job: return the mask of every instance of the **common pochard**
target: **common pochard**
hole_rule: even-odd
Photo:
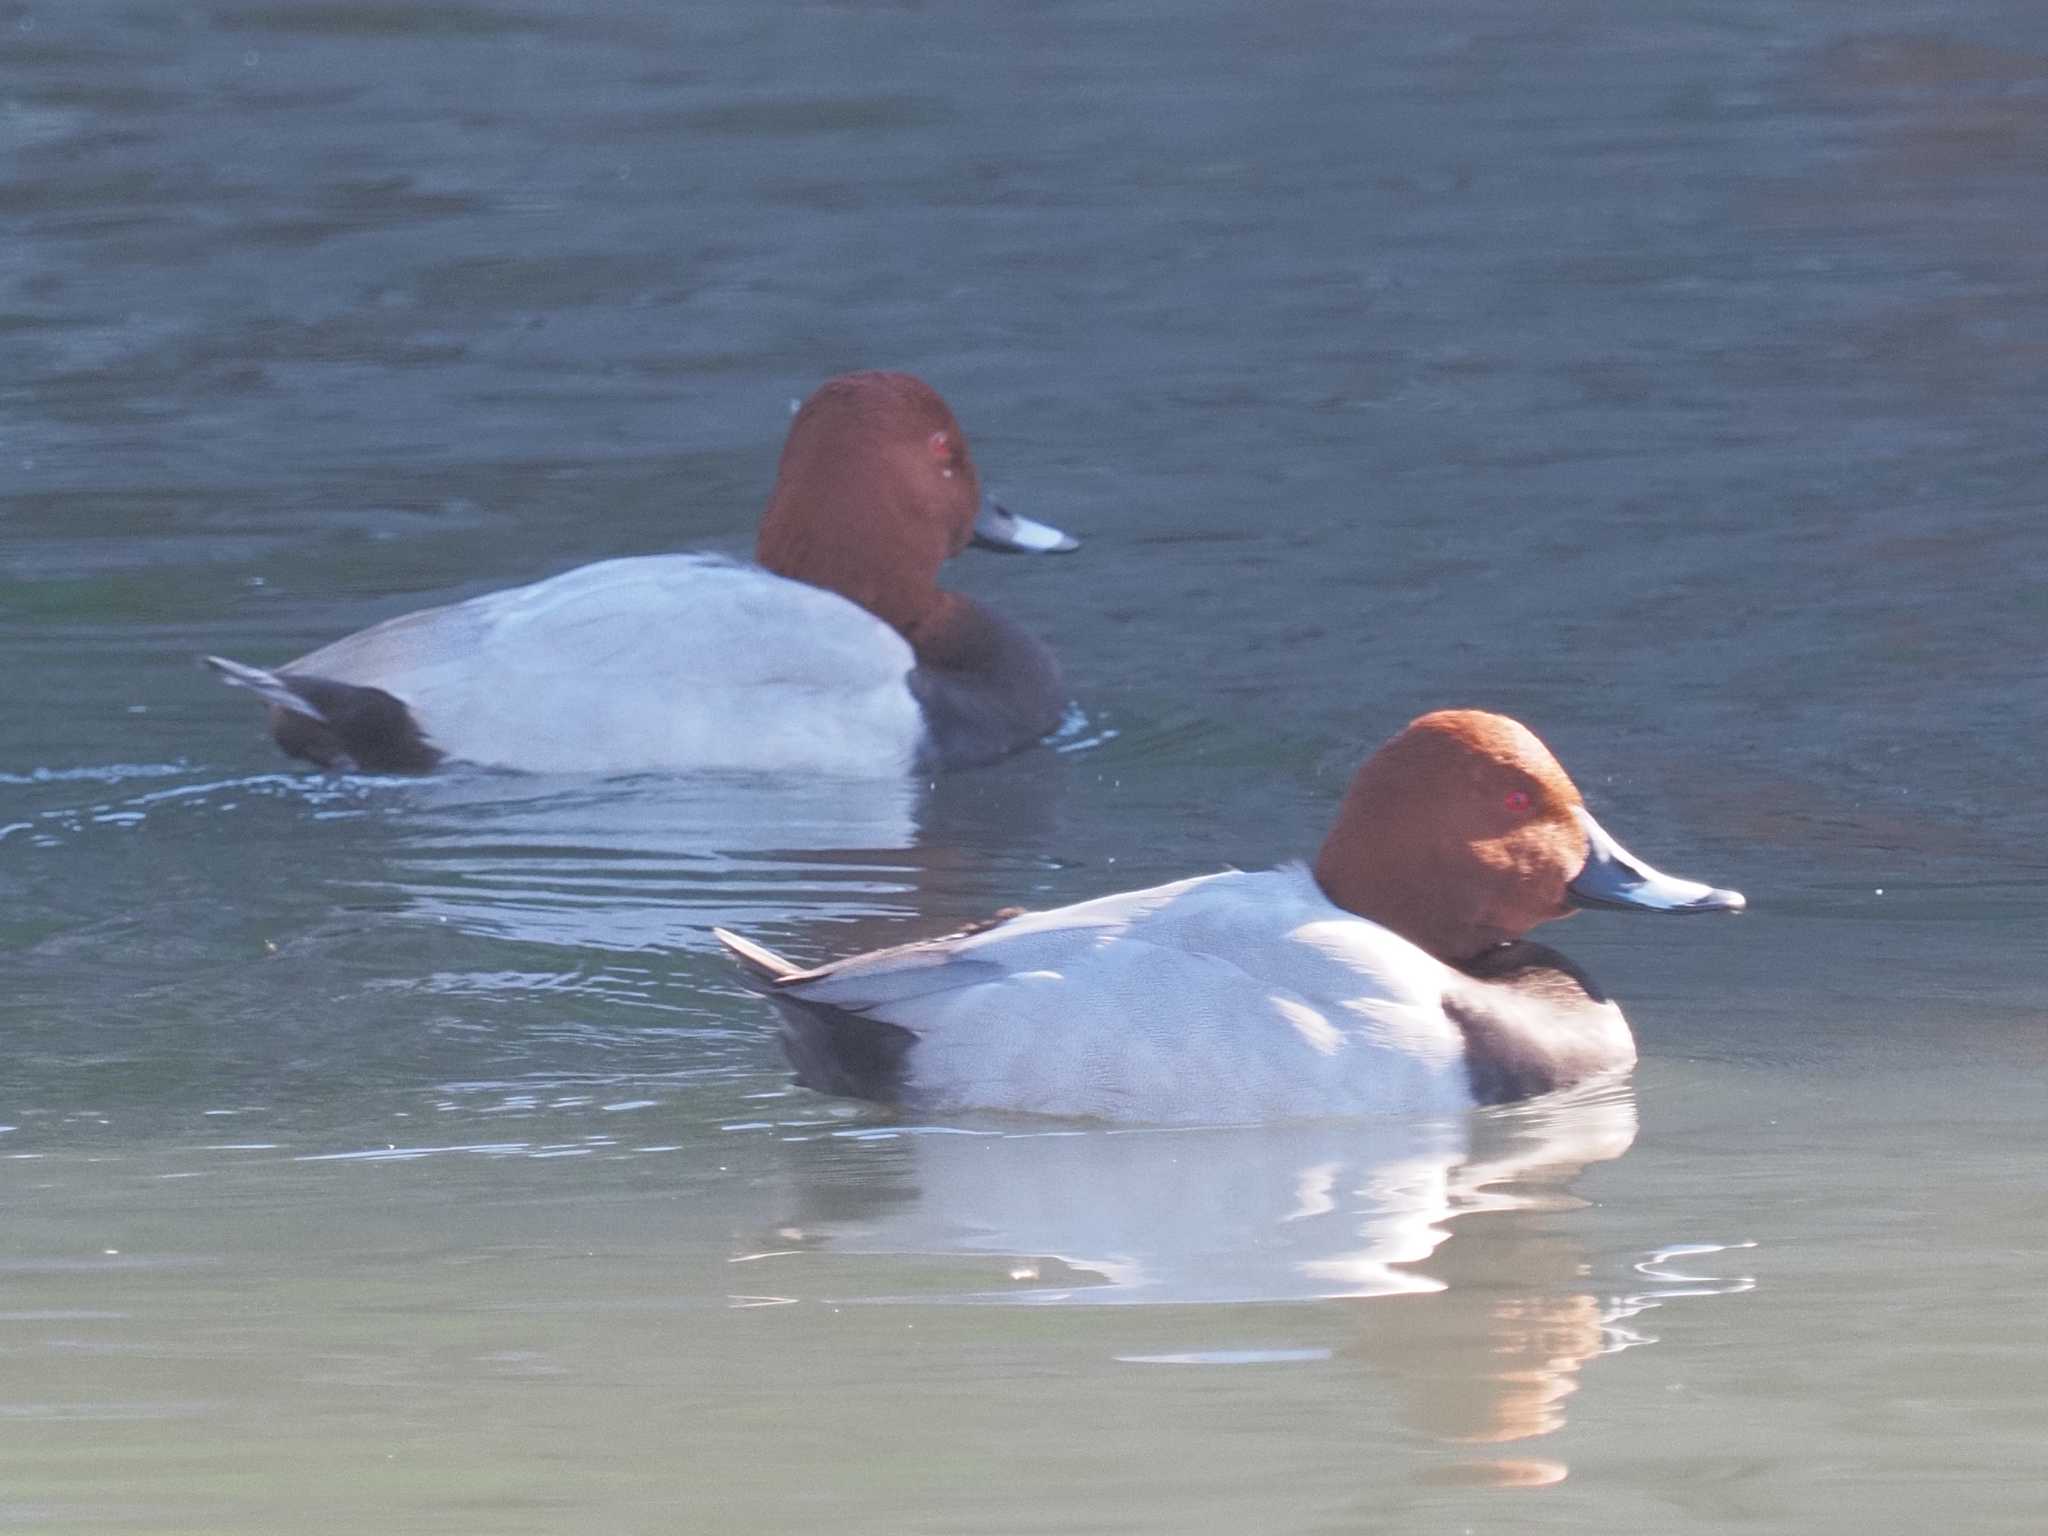
[[[1047,553],[1074,548],[1074,539],[985,501],[965,435],[943,398],[916,377],[876,370],[830,379],[796,412],[751,565],[694,553],[603,560],[533,584],[393,618],[270,671],[208,656],[226,682],[252,690],[270,704],[270,732],[285,752],[331,769],[418,774],[449,760],[530,771],[614,773],[724,768],[874,776],[989,761],[1034,742],[1057,726],[1066,700],[1058,664],[1045,645],[988,607],[936,585],[940,564],[969,545]]]
[[[1580,968],[1524,934],[1585,905],[1667,912],[1741,911],[1742,895],[1667,876],[1633,858],[1599,826],[1551,752],[1524,726],[1504,716],[1456,709],[1419,717],[1362,764],[1314,865],[1215,874],[1012,918],[984,931],[899,946],[808,969],[719,929],[784,1015],[784,1042],[801,1084],[920,1109],[980,1108],[1139,1122],[1227,1122],[1387,1112],[1449,1112],[1536,1096],[1630,1067],[1636,1050],[1624,1016]]]

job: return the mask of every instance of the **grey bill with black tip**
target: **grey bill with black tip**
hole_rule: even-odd
[[[1070,552],[1078,547],[1078,539],[1056,528],[1012,513],[985,495],[973,528],[972,546],[997,552],[1042,554]]]
[[[1741,893],[1667,875],[1630,854],[1581,806],[1573,809],[1589,840],[1589,852],[1585,865],[1566,888],[1576,906],[1674,913],[1743,911],[1747,902]]]

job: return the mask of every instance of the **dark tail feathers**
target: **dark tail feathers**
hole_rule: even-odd
[[[443,754],[427,743],[407,704],[381,689],[310,676],[268,671],[209,654],[202,661],[228,684],[254,692],[270,706],[270,732],[282,751],[328,770],[403,774],[428,772],[440,763]]]

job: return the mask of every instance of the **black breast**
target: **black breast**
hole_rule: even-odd
[[[1473,1097],[1481,1104],[1509,1103],[1558,1090],[1625,1063],[1626,1026],[1618,1010],[1587,973],[1555,949],[1525,940],[1495,947],[1460,967],[1470,981],[1446,992],[1444,1012],[1464,1035],[1467,1071]]]
[[[960,622],[950,627],[943,660],[921,656],[907,683],[921,706],[928,732],[920,767],[958,767],[990,762],[1037,741],[1058,726],[1067,697],[1058,664],[1049,649],[1018,625],[969,599],[957,599],[963,609]]]

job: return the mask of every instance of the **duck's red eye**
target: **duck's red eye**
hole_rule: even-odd
[[[1505,797],[1504,803],[1509,812],[1518,813],[1527,811],[1531,805],[1531,797],[1526,791],[1518,789],[1508,793]]]
[[[928,441],[928,447],[933,458],[945,463],[953,458],[952,443],[947,433],[943,430],[932,433]]]

